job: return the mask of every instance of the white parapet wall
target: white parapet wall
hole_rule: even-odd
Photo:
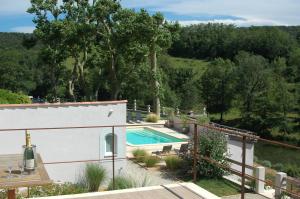
[[[0,105],[0,129],[50,128],[61,127],[102,126],[126,125],[126,107],[127,101],[108,101],[106,102],[66,103],[62,104],[41,104],[19,105]],[[60,162],[73,161],[96,160],[101,159],[101,163],[106,169],[110,178],[112,169],[111,154],[107,153],[105,137],[113,132],[111,127],[105,128],[89,128],[42,130],[29,130],[32,139],[32,143],[37,146],[37,151],[41,156],[44,162]],[[81,174],[86,163],[80,162],[76,163],[49,164],[45,166],[51,179],[55,181],[63,181],[76,182],[78,178]],[[25,143],[25,130],[20,131],[4,131],[0,132],[0,154],[18,154],[22,153],[22,147]],[[116,161],[115,169],[116,173],[122,170],[126,165],[126,127],[115,127],[116,144],[117,144],[115,157],[120,160]]]

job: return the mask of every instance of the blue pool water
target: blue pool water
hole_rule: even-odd
[[[183,140],[181,139],[176,138],[163,133],[158,132],[153,130],[143,128],[140,128],[136,129],[126,129],[126,133],[127,143],[132,145],[136,145],[153,144],[166,143],[183,142]]]

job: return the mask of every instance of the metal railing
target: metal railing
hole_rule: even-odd
[[[292,190],[288,190],[284,188],[276,186],[271,182],[267,180],[263,180],[246,174],[246,168],[251,169],[255,167],[246,164],[246,145],[247,141],[259,140],[267,143],[285,147],[299,150],[300,147],[295,146],[275,141],[264,139],[257,136],[253,133],[243,132],[239,131],[239,129],[231,128],[226,128],[222,125],[210,124],[198,124],[196,121],[187,123],[194,125],[194,129],[192,141],[193,145],[191,152],[193,160],[192,173],[192,177],[195,183],[199,179],[201,180],[197,174],[198,173],[197,169],[200,159],[207,161],[219,167],[229,171],[241,177],[241,198],[244,199],[245,197],[245,187],[246,179],[261,181],[278,189],[280,189],[287,194],[293,197],[300,197],[300,195]],[[234,161],[232,162],[241,166],[241,171],[236,170],[227,165],[223,165],[219,162],[208,157],[204,156],[199,153],[199,141],[201,138],[201,133],[197,132],[199,128],[204,128],[209,129],[228,135],[235,136],[241,138],[242,146],[242,162]],[[12,133],[18,131],[40,131],[40,133],[51,133],[51,130],[78,129],[111,128],[112,136],[112,154],[116,154],[115,153],[115,140],[114,138],[116,133],[114,128],[125,127],[123,128],[129,127],[154,126],[152,127],[159,126],[163,124],[133,124],[129,125],[125,124],[123,125],[105,125],[83,126],[54,127],[38,128],[27,128],[5,129],[0,129],[0,133]],[[91,162],[108,161],[112,162],[112,176],[113,188],[115,188],[115,160],[128,159],[125,157],[116,157],[113,155],[111,157],[103,159],[78,160],[60,161],[48,162],[44,162],[45,165],[61,164],[74,163],[84,163]]]

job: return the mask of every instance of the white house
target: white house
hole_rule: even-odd
[[[73,163],[47,164],[46,168],[51,179],[55,181],[64,181],[75,182],[82,172],[82,170],[86,163],[80,162],[86,160],[101,160],[100,162],[111,174],[112,164],[110,160],[112,156],[112,127],[108,126],[119,125],[126,125],[126,107],[127,101],[109,101],[105,102],[64,103],[52,104],[34,104],[12,105],[0,105],[0,129],[23,129],[46,128],[58,128],[52,129],[29,130],[32,139],[32,143],[37,146],[37,151],[41,156],[45,163],[54,162],[80,161]],[[0,154],[18,154],[22,153],[22,147],[25,143],[25,130],[17,130],[15,131],[4,131],[0,132]],[[126,166],[126,127],[115,127],[115,156],[116,160],[115,169],[116,173]],[[86,127],[93,126],[96,128],[78,128],[58,129],[61,127]]]

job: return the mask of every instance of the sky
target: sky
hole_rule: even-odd
[[[143,7],[151,13],[158,12],[162,12],[167,20],[172,21],[178,21],[180,24],[185,25],[201,23],[217,23],[234,24],[241,27],[247,26],[278,25],[300,25],[300,0],[122,0],[121,3],[124,7],[138,10]],[[34,25],[32,21],[33,16],[25,12],[30,5],[30,0],[0,0],[0,32],[24,32],[29,33],[34,30]]]

